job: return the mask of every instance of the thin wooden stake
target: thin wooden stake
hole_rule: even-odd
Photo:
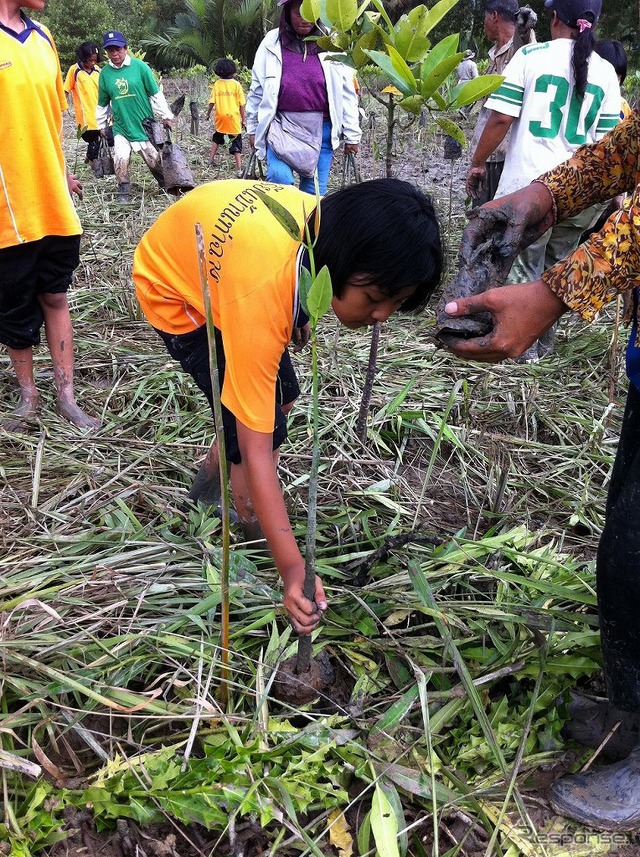
[[[229,576],[230,554],[229,506],[227,463],[222,414],[214,325],[208,281],[203,229],[200,223],[196,223],[195,228],[201,285],[206,321],[215,427],[219,453],[219,464],[221,496],[222,551],[221,574],[221,660],[222,665],[221,680],[221,696],[225,705],[228,697],[229,629]]]
[[[380,322],[376,322],[373,326],[369,357],[364,387],[356,425],[356,433],[361,442],[365,443],[367,430],[367,420],[368,412],[371,400],[377,365],[377,356],[381,326]]]

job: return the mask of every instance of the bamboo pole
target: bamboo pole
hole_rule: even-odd
[[[207,273],[203,231],[200,223],[196,223],[195,227],[200,277],[206,321],[215,427],[219,453],[219,464],[221,496],[222,551],[221,574],[221,653],[222,667],[221,698],[226,705],[228,694],[229,630],[229,574],[230,552],[229,511],[228,480],[226,450],[223,425],[217,357],[215,341],[215,331]]]

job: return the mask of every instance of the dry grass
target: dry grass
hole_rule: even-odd
[[[522,739],[522,706],[537,705],[533,733],[539,736],[557,695],[594,671],[597,655],[592,564],[621,413],[624,382],[620,359],[615,379],[616,399],[609,403],[611,322],[605,316],[590,328],[569,319],[561,329],[556,357],[536,365],[466,366],[434,347],[431,310],[422,317],[392,320],[383,329],[367,444],[357,442],[355,426],[369,347],[367,333],[348,332],[328,317],[321,329],[322,453],[320,480],[319,556],[332,607],[317,644],[327,644],[356,680],[356,692],[343,714],[359,748],[420,674],[427,688],[385,732],[386,746],[373,750],[378,772],[392,761],[426,770],[425,733],[437,749],[444,784],[470,778],[458,791],[467,813],[479,796],[500,808],[506,778],[491,751],[475,758],[463,735],[474,719],[468,685],[452,668],[451,651],[410,579],[411,563],[418,564],[489,711],[508,691]],[[103,421],[95,435],[77,430],[55,417],[47,349],[39,349],[36,366],[43,407],[37,423],[17,435],[0,430],[2,507],[0,576],[3,586],[0,619],[4,748],[30,756],[35,736],[56,767],[85,774],[117,750],[127,755],[184,740],[195,714],[212,730],[223,715],[216,700],[218,520],[183,503],[192,478],[212,435],[212,420],[203,399],[176,369],[138,312],[129,278],[132,252],[140,236],[171,200],[156,191],[140,163],[134,165],[134,203],[118,208],[112,179],[93,182],[82,165],[86,196],[78,208],[85,227],[80,268],[72,294],[79,402]],[[273,621],[280,615],[277,575],[235,535],[234,554],[241,565],[234,578],[231,722],[251,724],[255,717],[253,694],[262,659],[270,665],[289,650],[288,631],[280,636]],[[449,212],[449,165],[435,169],[440,142],[416,126],[401,137],[397,170],[433,194],[449,227],[452,248],[464,218],[459,191]],[[296,358],[304,393],[291,418],[289,443],[283,448],[282,475],[294,525],[304,538],[310,407],[305,354]],[[443,540],[440,548],[414,540],[376,566],[361,587],[346,570],[392,535],[413,530]],[[204,180],[209,144],[204,135],[194,141],[183,128],[178,134],[199,180]],[[424,802],[402,792],[406,821],[425,837]],[[364,178],[382,173],[373,133],[367,134],[361,158]],[[1,357],[0,392],[7,408],[16,393],[7,360]],[[539,674],[541,633],[548,672],[534,694],[532,678]],[[539,741],[520,769],[535,770],[544,744]],[[542,757],[546,764],[564,758],[557,742]],[[103,750],[95,750],[78,729],[83,722]],[[517,743],[499,745],[510,766]],[[454,165],[457,188],[463,166]]]

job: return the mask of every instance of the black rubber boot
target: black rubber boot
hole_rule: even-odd
[[[564,777],[554,782],[551,787],[549,797],[551,805],[558,814],[599,830],[618,831],[635,830],[640,828],[640,747],[637,747],[626,760],[607,766],[591,769],[584,773]]]
[[[117,203],[128,203],[130,200],[130,193],[131,185],[129,182],[126,182],[118,184]]]
[[[635,747],[640,745],[640,713],[618,711],[607,702],[597,703],[576,695],[568,706],[569,718],[562,731],[563,737],[571,739],[584,746],[597,749],[602,746],[601,753],[604,758],[611,761],[626,759]]]

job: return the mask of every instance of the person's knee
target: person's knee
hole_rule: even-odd
[[[279,161],[273,161],[269,160],[267,166],[267,181],[274,183],[289,185],[294,185],[294,176],[293,172],[289,166]]]
[[[38,294],[38,300],[43,311],[44,312],[66,310],[68,309],[68,301],[66,292],[54,293],[45,293]]]

